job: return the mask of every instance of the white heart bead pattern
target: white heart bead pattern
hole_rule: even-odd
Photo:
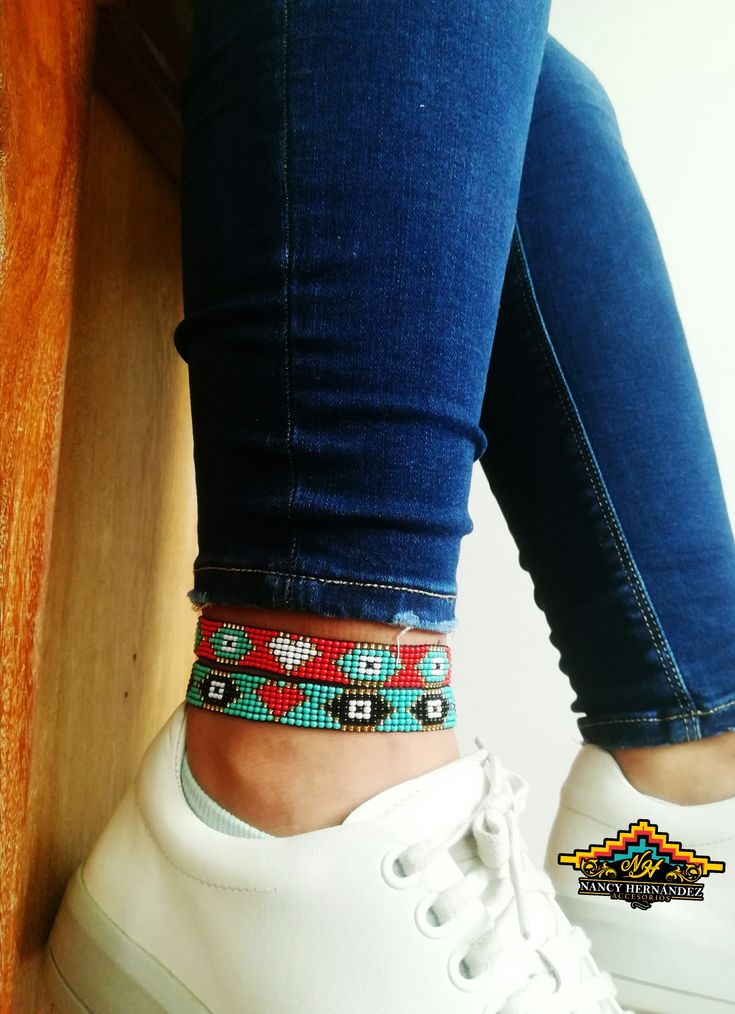
[[[302,638],[293,639],[285,635],[280,635],[269,642],[268,648],[283,669],[289,672],[294,670],[318,654],[317,649],[310,640]]]

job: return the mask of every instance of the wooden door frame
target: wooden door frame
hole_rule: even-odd
[[[94,0],[4,0],[0,5],[0,668],[0,1008],[8,1011],[17,956],[31,744],[37,677],[36,668],[47,577],[65,371],[70,328],[81,168],[86,135],[95,21]]]

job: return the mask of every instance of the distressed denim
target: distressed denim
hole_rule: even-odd
[[[473,464],[479,458],[535,586],[563,670],[573,684],[584,739],[607,746],[679,742],[735,727],[735,547],[701,398],[656,233],[628,162],[610,100],[593,74],[547,33],[548,0],[399,0],[385,5],[366,0],[202,0],[197,4],[189,70],[183,96],[182,256],[184,313],[173,340],[189,369],[200,538],[191,601],[283,608],[447,631],[455,627],[456,574],[461,538],[473,528],[467,505]]]

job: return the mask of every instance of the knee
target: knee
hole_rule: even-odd
[[[605,135],[616,140],[620,139],[619,126],[612,103],[604,87],[590,68],[570,52],[555,39],[549,36],[546,44],[535,98],[532,123],[545,123],[545,129],[573,129],[577,132],[587,132],[594,135]]]

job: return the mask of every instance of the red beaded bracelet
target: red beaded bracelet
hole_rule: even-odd
[[[422,688],[448,686],[451,681],[451,652],[448,645],[435,643],[400,645],[326,638],[211,619],[199,616],[194,649],[198,657],[233,671],[246,670],[250,673],[276,674],[282,678],[293,680],[346,685],[371,684],[386,688]]]

